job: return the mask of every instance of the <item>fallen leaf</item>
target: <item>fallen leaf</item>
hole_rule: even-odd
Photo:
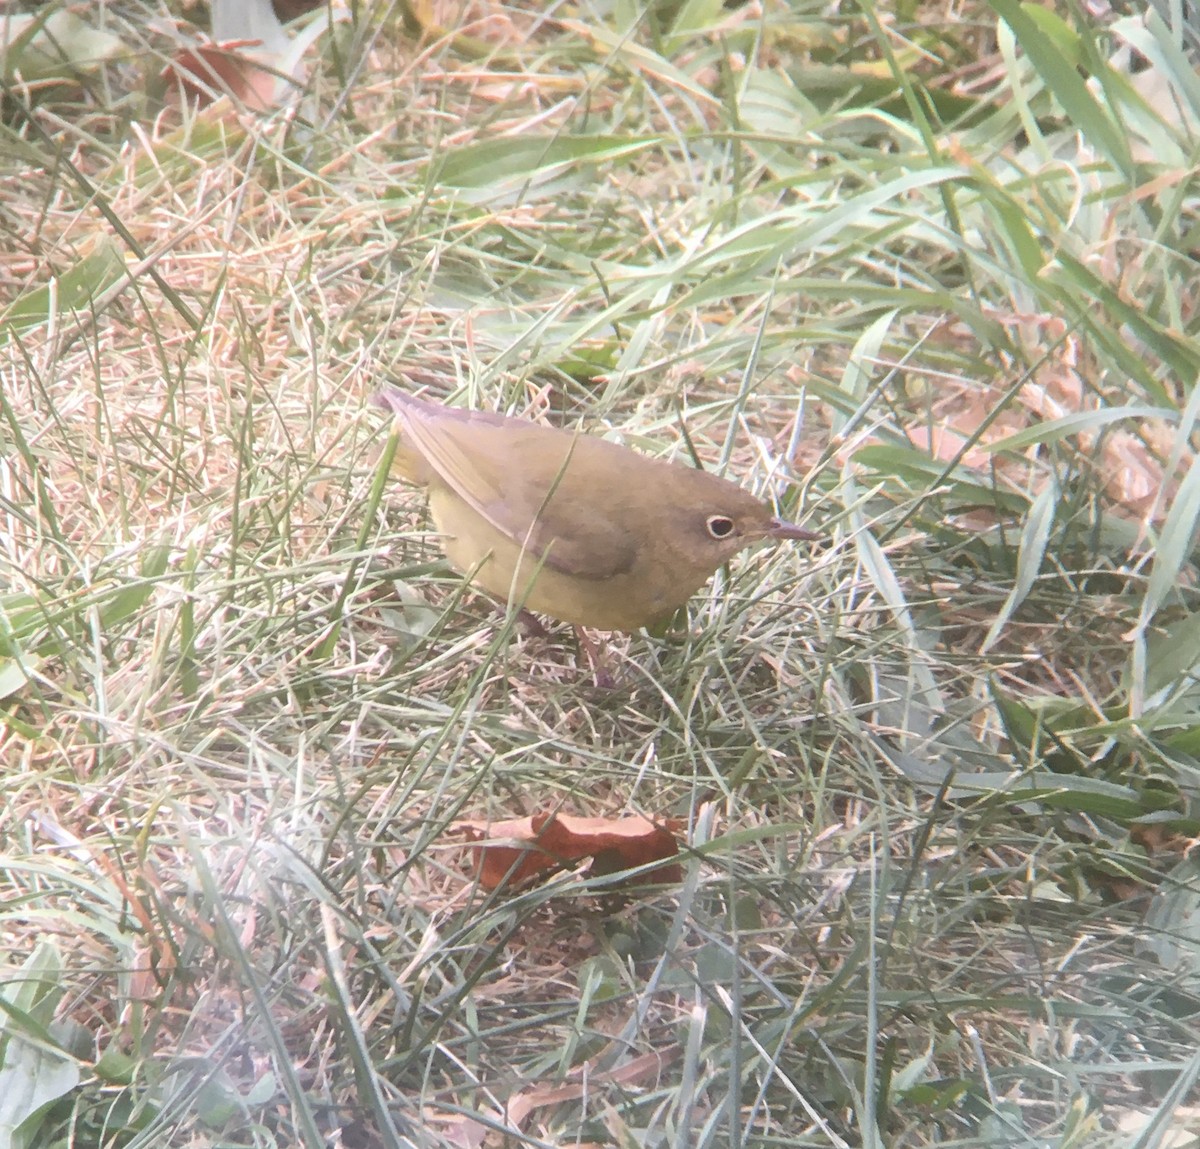
[[[655,1085],[663,1073],[678,1056],[678,1047],[672,1046],[664,1051],[642,1054],[609,1072],[598,1072],[586,1065],[574,1068],[569,1075],[580,1080],[555,1086],[537,1086],[524,1090],[510,1098],[505,1106],[504,1119],[518,1130],[536,1109],[580,1099],[587,1093],[611,1084],[626,1090],[642,1085]]]
[[[105,62],[128,52],[130,47],[117,36],[92,25],[75,12],[65,8],[48,12],[22,13],[6,7],[0,19],[0,74],[9,82],[19,81],[22,85],[69,81],[82,73],[93,73]]]
[[[204,43],[176,52],[163,70],[162,77],[165,81],[177,83],[187,101],[203,106],[227,94],[237,103],[251,111],[267,112],[277,105],[281,78],[274,69],[263,64],[245,50],[259,45],[257,41],[240,40],[217,43]]]
[[[483,888],[491,890],[505,884],[522,885],[538,875],[589,857],[593,859],[593,871],[605,875],[677,857],[678,844],[672,830],[638,815],[621,819],[589,818],[543,813],[524,818],[492,823],[468,820],[456,823],[453,828],[464,832],[471,839],[475,872]],[[677,863],[668,863],[645,875],[646,880],[677,883],[682,876]]]
[[[461,1149],[482,1149],[486,1142],[489,1126],[467,1115],[455,1115],[449,1118],[432,1118],[433,1122],[440,1125],[439,1133],[443,1142]]]

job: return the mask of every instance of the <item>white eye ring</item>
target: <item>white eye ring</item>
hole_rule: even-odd
[[[723,541],[733,536],[735,532],[735,522],[726,515],[710,515],[705,521],[705,525],[710,537],[718,541]]]

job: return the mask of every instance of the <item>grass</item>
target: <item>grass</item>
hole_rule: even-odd
[[[1196,416],[1197,80],[1163,22],[1115,14],[1108,25],[996,0],[964,12],[812,6],[355,7],[312,39],[301,93],[265,116],[160,103],[159,70],[187,28],[134,3],[5,34],[0,265],[0,1144],[23,1147],[1019,1145],[1146,1147],[1196,1139],[1197,839]],[[826,545],[748,554],[714,580],[670,634],[604,637],[615,687],[600,689],[571,633],[514,628],[443,564],[417,492],[387,480],[385,421],[367,397],[396,376],[458,402],[580,423],[657,454],[697,455],[828,535]],[[678,819],[686,844],[681,884],[637,893],[580,867],[518,893],[476,887],[453,823],[543,811]]]

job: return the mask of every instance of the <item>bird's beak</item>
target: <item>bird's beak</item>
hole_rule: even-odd
[[[773,519],[767,533],[769,538],[784,540],[816,541],[825,537],[819,533],[806,529],[783,519]]]

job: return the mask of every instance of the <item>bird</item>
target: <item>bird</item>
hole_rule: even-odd
[[[631,632],[667,621],[730,557],[762,540],[816,540],[822,536],[776,516],[768,504],[731,481],[683,463],[656,459],[609,440],[496,413],[445,406],[388,385],[375,396],[376,405],[392,410],[399,438],[392,471],[427,489],[429,509],[449,562],[476,586],[501,601],[572,625],[607,631]]]

